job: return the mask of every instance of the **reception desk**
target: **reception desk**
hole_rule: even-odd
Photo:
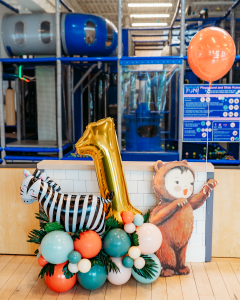
[[[223,239],[228,241],[227,249],[232,248],[234,251],[228,251],[229,255],[233,257],[240,257],[239,243],[240,239],[232,239],[231,230],[234,230],[236,237],[240,222],[237,217],[240,211],[240,206],[236,201],[235,193],[238,192],[237,178],[238,170],[214,170],[213,164],[207,164],[207,177],[219,180],[220,184],[211,195],[203,206],[194,211],[194,227],[192,236],[189,242],[187,254],[187,261],[195,262],[200,261],[210,261],[212,252],[213,256],[222,256],[227,257],[223,245]],[[31,230],[39,228],[39,224],[34,215],[39,209],[38,203],[27,205],[22,202],[20,196],[20,187],[23,177],[23,168],[0,168],[0,201],[1,205],[0,216],[0,254],[33,254],[37,246],[26,242],[28,234]],[[62,192],[70,194],[99,194],[98,184],[94,165],[92,161],[48,161],[39,162],[38,168],[46,171],[49,176],[61,186]],[[128,187],[131,203],[144,213],[149,209],[153,208],[159,203],[152,188],[153,166],[154,162],[123,162],[123,166]],[[206,163],[189,163],[196,173],[196,178],[194,188],[194,193],[198,193],[201,189],[206,179]],[[229,216],[229,210],[234,211],[234,216]],[[212,235],[212,221],[213,223],[213,238]],[[229,194],[228,201],[225,197]],[[230,207],[233,200],[234,206]],[[29,169],[31,173],[35,169]],[[231,239],[234,245],[231,245]]]

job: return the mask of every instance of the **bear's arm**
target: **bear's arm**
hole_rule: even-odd
[[[157,226],[159,226],[161,225],[174,215],[183,205],[187,203],[187,199],[181,198],[169,203],[163,203],[158,206],[155,208],[154,209],[150,215],[149,221]]]
[[[193,196],[191,197],[193,198],[190,198],[189,202],[192,207],[193,211],[194,210],[198,208],[203,205],[206,200],[208,196],[208,193],[204,194],[203,191],[202,191],[197,194]]]
[[[189,202],[191,205],[193,210],[197,209],[198,208],[203,205],[207,198],[210,194],[213,188],[215,188],[217,184],[217,181],[213,179],[209,179],[205,185],[204,185],[202,189],[199,193],[195,195],[190,198]]]

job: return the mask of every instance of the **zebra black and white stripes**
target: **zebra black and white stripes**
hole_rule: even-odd
[[[88,228],[95,231],[100,235],[105,231],[105,213],[103,207],[103,203],[110,203],[115,193],[111,192],[107,200],[97,196],[91,195],[75,195],[61,194],[56,191],[44,181],[31,175],[26,176],[25,172],[25,178],[22,183],[21,190],[21,197],[24,203],[32,203],[37,200],[48,216],[51,223],[52,222],[58,221],[64,226],[66,231],[75,232],[79,229],[84,228]]]
[[[58,192],[61,193],[61,189],[59,185],[50,178],[46,173],[47,172],[42,172],[37,168],[32,175],[37,178],[40,179],[45,182],[50,186],[54,189],[53,190]]]

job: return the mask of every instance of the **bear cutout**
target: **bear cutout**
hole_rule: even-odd
[[[161,262],[162,267],[161,276],[166,277],[174,276],[174,274],[185,275],[189,274],[190,270],[185,264],[186,253],[188,242],[191,236],[193,228],[193,211],[203,205],[212,190],[217,185],[217,181],[213,179],[209,179],[200,192],[194,195],[194,187],[195,173],[186,160],[180,162],[176,161],[163,164],[163,161],[157,161],[154,166],[153,187],[156,195],[160,201],[158,206],[154,208],[150,215],[149,222],[155,224],[160,230],[162,234],[162,245],[156,254]]]

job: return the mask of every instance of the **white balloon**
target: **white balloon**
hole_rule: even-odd
[[[68,266],[68,270],[72,273],[76,273],[80,270],[78,270],[78,265],[76,264],[69,263]]]
[[[137,269],[141,269],[145,266],[145,262],[144,258],[140,257],[138,258],[134,261],[134,265]]]
[[[85,273],[89,272],[91,268],[91,264],[90,260],[86,259],[81,259],[78,263],[77,265],[78,269],[81,273]]]
[[[122,259],[123,257],[116,258],[118,257],[111,257],[112,261],[116,264],[120,271],[116,273],[112,271],[108,274],[107,278],[109,282],[115,285],[120,285],[124,284],[129,280],[131,276],[131,272],[132,268],[127,268],[123,266],[122,261]]]
[[[156,252],[160,247],[162,242],[162,236],[161,232],[159,228],[153,224],[149,223],[144,223],[143,225],[139,226],[136,230],[139,240],[139,247],[141,251],[142,254],[152,254]]]
[[[136,229],[136,228],[135,224],[131,223],[127,223],[129,224],[125,224],[124,227],[124,231],[131,234],[132,233],[137,230]]]
[[[130,247],[128,251],[128,255],[133,259],[136,259],[140,257],[141,253],[141,252],[140,248],[136,246],[131,246],[133,247]]]

